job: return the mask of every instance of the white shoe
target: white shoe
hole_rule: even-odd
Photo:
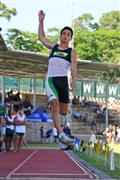
[[[73,143],[74,141],[74,139],[70,138],[69,138],[64,132],[60,134],[59,137],[60,142],[65,143],[65,144],[68,143]]]

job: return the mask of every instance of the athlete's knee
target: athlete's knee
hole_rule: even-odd
[[[66,116],[67,114],[67,112],[65,111],[61,111],[60,109],[60,113],[62,116]]]
[[[61,103],[60,101],[60,114],[64,116],[66,116],[68,112],[68,104],[64,103]]]

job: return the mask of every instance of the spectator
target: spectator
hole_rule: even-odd
[[[50,138],[52,133],[52,129],[48,129],[50,130],[46,131],[45,138],[48,140]]]
[[[67,126],[69,125],[67,125],[63,127],[63,132],[69,137],[71,137],[72,133],[71,134],[71,129]]]
[[[58,135],[57,129],[54,127],[52,131],[52,139],[53,137],[52,142],[53,143],[57,143]]]
[[[119,142],[120,144],[120,126],[117,126],[117,133],[116,142]]]
[[[80,144],[80,148],[81,152],[84,152],[86,150],[84,140],[82,139]]]
[[[10,101],[14,101],[14,97],[13,90],[10,90],[8,93],[8,99],[9,103]]]
[[[40,141],[43,142],[45,137],[44,134],[44,127],[42,125],[40,128]]]
[[[84,99],[82,101],[82,105],[85,107],[89,107],[89,102],[85,96]]]
[[[6,109],[4,104],[2,104],[1,100],[2,102],[2,98],[0,96],[0,153],[2,151],[2,147],[4,140],[5,133],[6,123],[5,119]]]
[[[5,147],[6,151],[10,151],[12,140],[13,142],[14,132],[14,120],[15,116],[13,115],[11,109],[10,111],[9,109],[8,114],[6,117],[6,129],[4,141],[5,141]]]
[[[19,102],[20,104],[21,101],[20,94],[19,90],[14,96],[14,101]]]
[[[78,98],[75,96],[74,97],[72,100],[72,104],[79,104],[79,95]]]
[[[82,119],[81,118],[81,113],[79,112],[79,108],[74,114],[74,118],[78,120]]]
[[[105,132],[104,130],[103,135],[105,135],[105,136],[107,143],[109,143],[109,139],[110,131],[109,127],[106,127]]]
[[[33,105],[31,104],[30,97],[27,95],[24,100],[23,102],[24,110],[24,111],[26,115],[30,115],[31,113],[32,108],[33,110]]]
[[[23,110],[23,107],[19,107],[19,110],[15,118],[15,134],[16,132],[15,137],[15,151],[19,151],[18,152],[20,151],[24,141],[26,130],[26,117]]]
[[[82,122],[83,121],[87,121],[87,114],[82,114],[81,117]]]

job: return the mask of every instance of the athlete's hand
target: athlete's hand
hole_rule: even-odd
[[[40,10],[38,14],[39,18],[39,22],[43,21],[45,17],[45,14],[43,10]]]
[[[70,90],[73,94],[74,92],[75,86],[75,82],[73,81],[71,81],[70,84]]]

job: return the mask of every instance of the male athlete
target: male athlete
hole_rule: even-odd
[[[44,22],[45,14],[41,9],[38,14],[39,18],[39,24],[38,33],[39,39],[42,43],[46,47],[51,50],[50,56],[49,57],[49,61],[48,70],[46,78],[46,91],[48,98],[50,104],[52,108],[52,115],[55,127],[56,127],[59,135],[59,140],[67,145],[73,143],[74,139],[68,137],[63,131],[61,127],[60,116],[60,114],[65,116],[66,114],[67,116],[69,101],[69,90],[68,77],[68,73],[71,72],[71,79],[70,88],[73,93],[74,91],[76,78],[77,72],[77,63],[75,50],[70,47],[69,46],[70,41],[72,40],[73,32],[71,28],[66,26],[61,30],[60,37],[60,43],[56,44],[52,42],[48,39],[46,38],[44,30]]]

